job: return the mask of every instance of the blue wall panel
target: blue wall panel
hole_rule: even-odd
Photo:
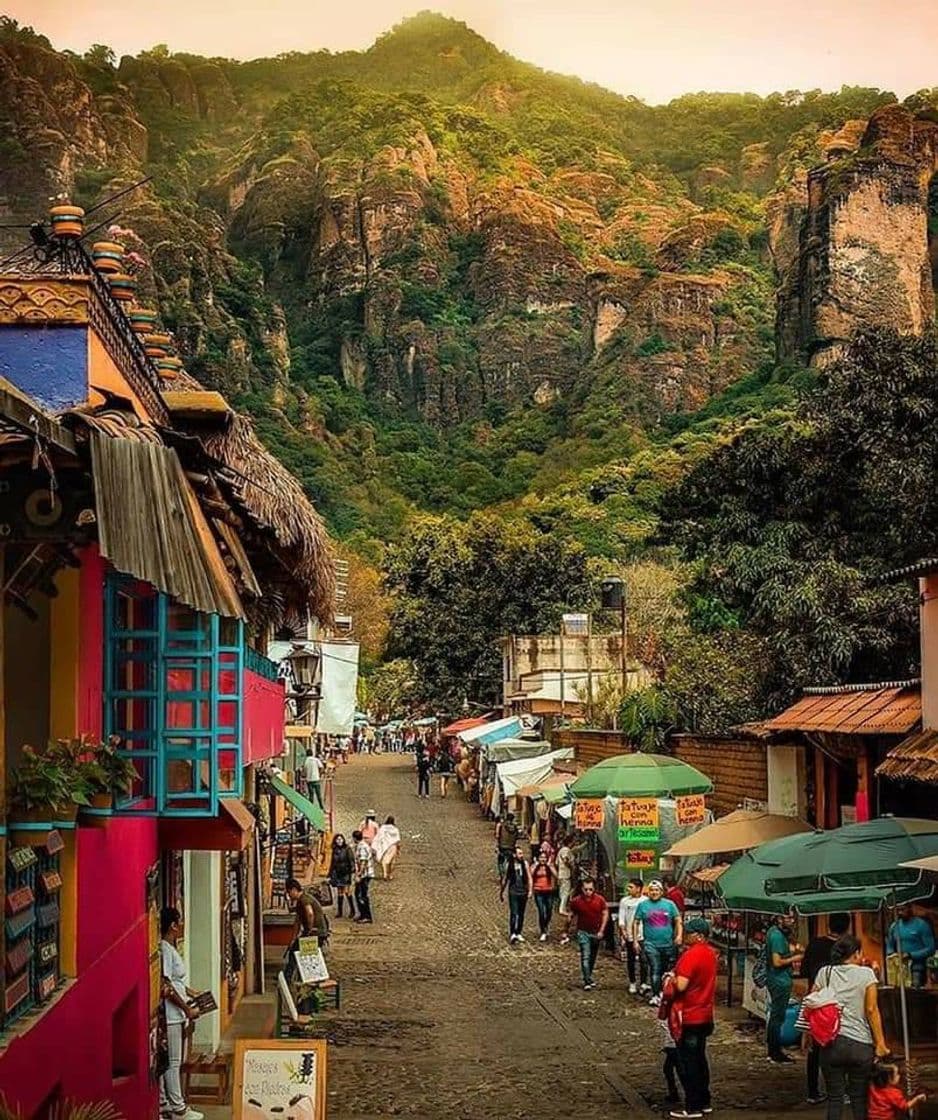
[[[0,325],[0,374],[28,395],[52,411],[59,411],[85,402],[87,398],[87,327],[81,325],[53,326],[39,325],[27,327]]]

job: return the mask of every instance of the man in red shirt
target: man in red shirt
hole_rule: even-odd
[[[674,880],[669,877],[664,879],[665,887],[664,897],[674,903],[683,918],[686,908],[686,902],[684,893]]]
[[[717,953],[709,943],[710,923],[700,917],[694,917],[684,924],[684,942],[686,946],[674,969],[674,984],[677,991],[677,1005],[681,1012],[682,1022],[681,1036],[677,1043],[678,1071],[685,1093],[685,1108],[671,1111],[670,1115],[677,1120],[698,1119],[711,1112],[710,1073],[705,1044],[713,1031],[714,1009],[717,973]]]
[[[596,891],[594,881],[586,878],[581,885],[581,892],[570,898],[569,907],[577,930],[576,934],[580,955],[580,964],[584,990],[590,990],[596,986],[592,978],[593,971],[608,919],[608,909],[606,899]]]

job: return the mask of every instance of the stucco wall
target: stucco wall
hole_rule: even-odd
[[[243,708],[242,767],[280,755],[283,749],[284,733],[285,692],[283,682],[271,681],[250,670],[244,670]]]
[[[0,374],[24,392],[54,412],[85,402],[87,393],[88,347],[88,328],[82,325],[54,326],[24,326],[0,325]]]

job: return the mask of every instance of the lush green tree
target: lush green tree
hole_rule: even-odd
[[[938,460],[938,375],[934,338],[899,337],[883,330],[860,335],[788,422],[777,426],[751,428],[729,444],[719,446],[664,500],[670,535],[702,569],[694,591],[707,609],[710,629],[722,613],[765,641],[771,657],[765,696],[772,703],[786,702],[799,687],[844,681],[912,676],[917,658],[915,597],[908,585],[877,584],[871,576],[938,548],[938,497],[934,485]]]
[[[389,652],[414,662],[421,698],[439,707],[457,711],[465,698],[484,705],[500,701],[501,661],[499,638],[510,634],[547,632],[558,625],[561,612],[590,605],[594,587],[585,554],[579,546],[557,535],[542,534],[525,522],[507,522],[492,514],[474,514],[465,524],[447,518],[421,517],[412,524],[404,540],[388,549],[387,583],[394,596]]]
[[[666,690],[656,685],[628,692],[622,702],[620,713],[620,726],[635,749],[649,753],[664,753],[668,735],[675,727],[678,713],[673,700]]]

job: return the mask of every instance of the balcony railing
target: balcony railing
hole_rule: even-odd
[[[278,681],[278,665],[262,654],[248,646],[244,652],[244,668],[270,681]]]

